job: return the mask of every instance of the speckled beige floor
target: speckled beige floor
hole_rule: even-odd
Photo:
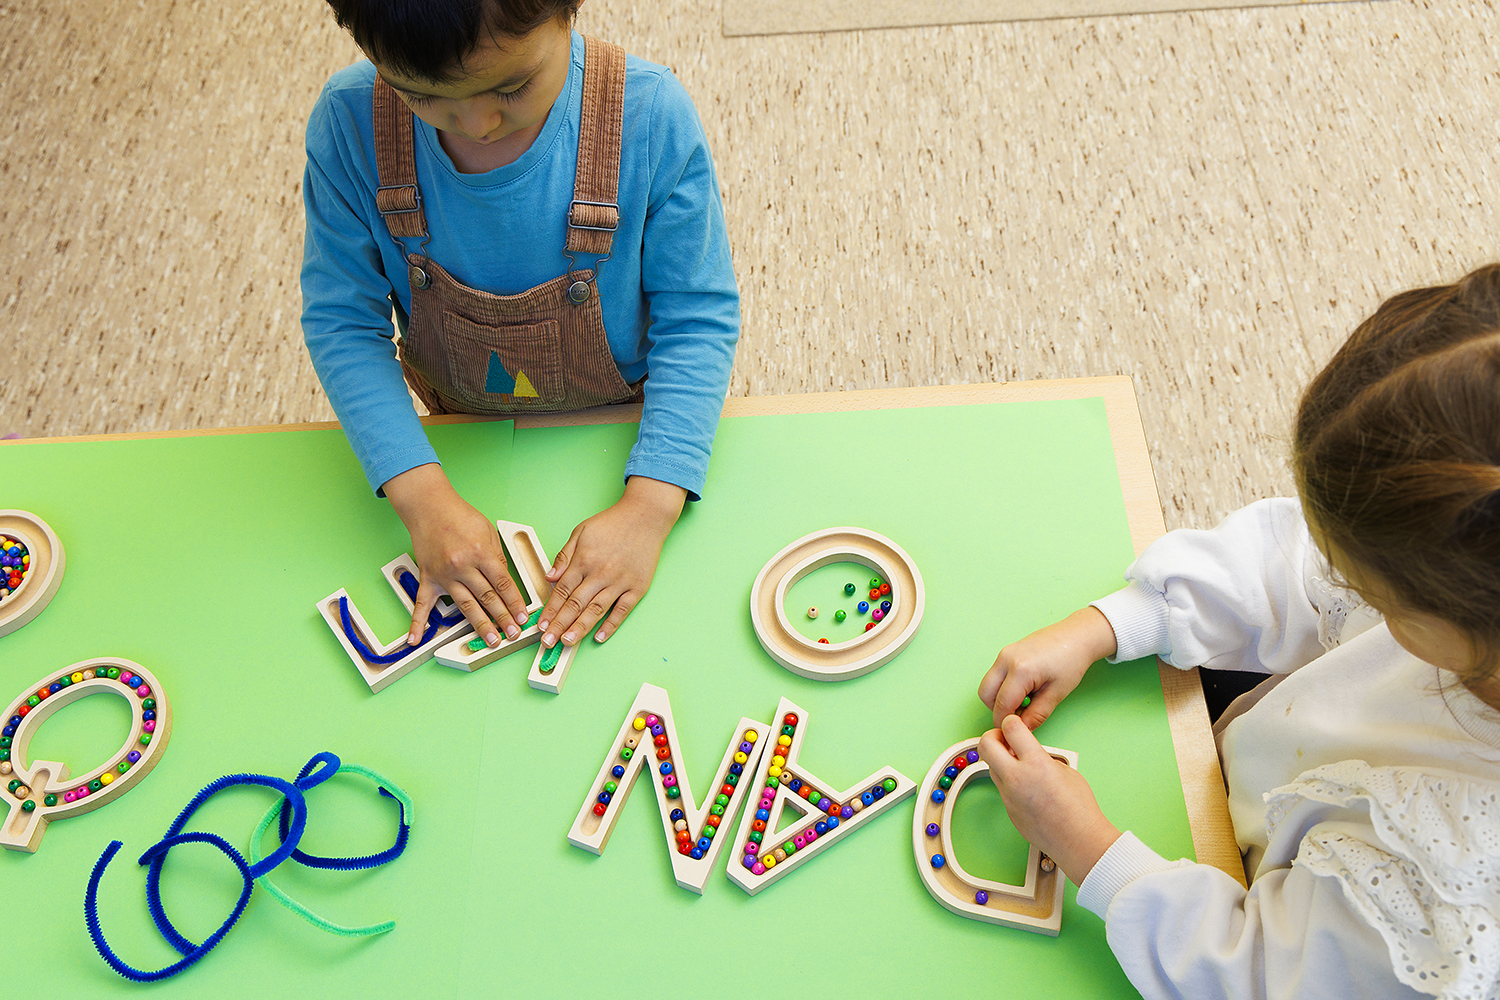
[[[738,395],[1127,373],[1137,384],[1169,525],[1202,524],[1255,497],[1284,489],[1287,407],[1352,325],[1395,290],[1452,278],[1499,254],[1500,25],[1494,0],[1406,0],[804,35],[723,38],[720,0],[587,0],[579,26],[675,69],[699,105],[719,165],[746,317],[731,392]],[[0,303],[0,432],[53,435],[256,424],[332,418],[299,340],[301,128],[322,80],[356,55],[318,0],[0,2],[0,99],[12,111],[0,129]]]

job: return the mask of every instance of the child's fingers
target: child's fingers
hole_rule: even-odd
[[[1061,701],[1063,697],[1057,693],[1056,685],[1046,684],[1030,693],[1030,703],[1020,708],[1015,712],[1030,730],[1035,730],[1046,720]]]
[[[527,619],[525,603],[502,558],[497,561],[491,561],[479,567],[483,576],[478,599],[492,619],[511,639],[517,635]]]
[[[412,619],[409,627],[408,644],[414,646],[419,645],[430,613],[435,606],[439,596],[439,588],[424,578],[419,584],[418,592],[415,598]]]
[[[1043,748],[1023,719],[1016,715],[1005,717],[1000,726],[1000,732],[1017,761],[1023,764],[1033,764],[1041,760],[1052,761],[1051,756]]]
[[[641,595],[634,591],[627,591],[615,600],[613,608],[604,623],[595,631],[594,636],[596,642],[604,642],[617,630],[636,605]]]
[[[981,680],[978,690],[978,695],[983,704],[992,711],[995,707],[995,700],[1001,686],[1008,672],[998,659],[985,674]]]
[[[539,620],[540,627],[546,631],[572,591],[582,580],[582,573],[572,574],[570,580],[567,576],[567,571],[572,565],[573,555],[577,547],[578,528],[558,554],[552,566],[545,574],[546,579],[554,584],[553,590],[545,604]]]
[[[456,583],[449,588],[449,596],[480,637],[490,646],[496,645],[500,640],[497,627],[492,621],[488,613],[470,589],[461,583]]]
[[[555,558],[554,562],[545,575],[548,580],[554,582],[559,580],[570,564],[576,547],[582,525],[580,525],[572,534]]]
[[[572,626],[562,631],[561,640],[565,645],[576,645],[611,609],[617,602],[621,592],[618,588],[606,587],[598,590],[594,595],[583,607]]]

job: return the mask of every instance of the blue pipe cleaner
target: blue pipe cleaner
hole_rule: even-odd
[[[415,647],[403,647],[390,654],[377,654],[362,641],[354,628],[346,597],[340,597],[339,602],[341,625],[346,638],[366,662],[378,665],[385,665],[397,662],[410,654]],[[427,624],[418,646],[426,644],[439,628],[456,624],[464,617],[460,611],[445,617],[440,615],[435,607],[430,611]],[[415,602],[419,586],[416,577],[409,571],[403,569],[398,579],[404,591]]]
[[[311,868],[351,871],[368,869],[383,865],[400,856],[406,848],[409,835],[409,824],[404,805],[398,800],[398,832],[393,846],[376,854],[360,857],[338,858],[327,858],[307,854],[295,848],[291,853],[292,860]],[[327,778],[318,776],[307,784],[309,773],[318,758],[314,758],[300,771],[294,784],[305,793]],[[278,827],[279,836],[284,845],[289,840],[289,819],[286,808],[288,802],[284,800],[279,806]],[[385,797],[398,798],[383,786],[378,786],[379,793]]]

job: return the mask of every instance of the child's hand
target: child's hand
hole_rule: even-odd
[[[565,645],[575,645],[607,612],[609,616],[594,635],[600,643],[613,634],[650,587],[664,541],[680,514],[687,494],[680,486],[632,475],[619,502],[579,524],[557,556],[546,578],[556,584],[538,622],[544,632],[542,643],[549,647],[556,645],[559,635]]]
[[[1117,651],[1116,639],[1107,618],[1091,605],[1004,648],[982,680],[978,692],[983,703],[992,710],[996,727],[1007,717],[1017,713],[1029,729],[1036,729],[1078,684],[1092,663]],[[1022,709],[1022,701],[1029,696],[1030,704]]]
[[[979,755],[990,766],[990,774],[1003,799],[1009,818],[1022,837],[1053,859],[1073,883],[1080,884],[1121,833],[1102,813],[1086,780],[1076,770],[1050,756],[1019,717],[1012,715],[1004,719],[999,730],[988,731],[979,741]]]
[[[407,642],[418,645],[441,589],[445,590],[481,638],[491,646],[500,642],[497,627],[513,638],[528,619],[523,598],[509,574],[504,550],[493,522],[458,495],[437,464],[426,464],[400,474],[384,484],[385,493],[410,533],[414,558],[421,576]]]

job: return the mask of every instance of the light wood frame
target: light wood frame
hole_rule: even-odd
[[[971,781],[989,775],[989,765],[979,758],[958,767],[949,788],[941,789],[940,780],[961,754],[977,753],[979,738],[971,738],[948,747],[928,771],[921,783],[913,821],[913,845],[917,870],[930,895],[946,908],[958,915],[1004,926],[1056,936],[1060,930],[1064,895],[1061,872],[1033,845],[1029,845],[1025,879],[1021,885],[1005,884],[973,876],[964,870],[952,847],[951,830],[953,811],[961,790]],[[1043,746],[1056,759],[1077,769],[1078,755],[1071,751]],[[982,904],[975,899],[978,891],[986,892],[989,898]],[[933,791],[944,791],[942,803],[933,801]],[[941,855],[945,863],[940,867],[933,865],[933,855]],[[935,823],[939,827],[936,836],[927,832],[928,826]]]
[[[171,736],[172,718],[170,702],[155,676],[135,662],[118,658],[99,658],[82,661],[49,674],[12,702],[0,721],[8,728],[11,719],[27,708],[11,739],[9,769],[0,768],[0,801],[7,807],[0,811],[0,845],[12,850],[35,853],[50,822],[90,812],[118,798],[145,777],[159,761]],[[106,692],[123,698],[130,704],[132,717],[130,733],[122,748],[109,756],[105,763],[75,779],[66,764],[50,761],[26,762],[30,741],[38,727],[53,714],[80,699]],[[145,681],[145,690],[128,688],[120,680],[96,676],[100,669],[119,668],[124,675],[137,675]],[[29,698],[67,677],[70,684],[30,707]],[[155,700],[155,720],[145,720],[143,704],[148,697]],[[141,755],[124,773],[118,770],[132,750]],[[99,780],[102,787],[79,798],[75,793]],[[13,780],[19,780],[27,795],[8,789]],[[34,802],[33,811],[24,810],[26,801]],[[47,805],[46,796],[55,796],[55,804]],[[149,734],[149,744],[140,743]]]
[[[768,747],[763,753],[752,784],[755,796],[744,811],[727,868],[728,878],[752,896],[788,875],[884,813],[896,807],[916,791],[917,785],[902,773],[887,765],[840,792],[797,762],[810,720],[807,711],[785,697],[780,700],[771,731],[772,746],[782,731],[783,720],[791,712],[798,720],[785,754],[776,754]],[[814,786],[833,806],[848,806],[855,811],[848,817],[839,816],[839,826],[815,837],[810,843],[798,843],[795,850],[772,867],[747,864],[746,846],[752,842],[751,832],[764,833],[756,851],[757,859],[776,850],[784,843],[800,841],[807,831],[827,816],[790,787],[793,780]],[[778,783],[766,820],[759,820],[756,806],[763,796],[761,791],[773,777]],[[788,807],[803,817],[785,836],[777,831],[781,819]],[[889,779],[896,785],[869,804],[860,802],[862,794]],[[754,831],[756,821],[764,823],[764,831]],[[777,766],[781,773],[774,777],[768,772]],[[780,766],[773,763],[779,756],[786,762]]]
[[[771,729],[765,724],[742,716],[714,773],[721,783],[744,744],[746,734],[753,731],[756,735],[741,765],[742,769],[723,809],[717,832],[709,838],[709,847],[696,859],[679,851],[671,811],[681,808],[688,831],[697,831],[701,835],[719,792],[715,790],[700,806],[691,789],[667,691],[657,686],[644,682],[625,719],[567,836],[570,844],[601,856],[639,776],[649,768],[677,885],[701,895],[733,828],[734,818],[745,801],[758,787],[753,780]],[[662,776],[649,729],[635,730],[634,721],[651,714],[658,718],[666,736],[672,767],[671,775]],[[594,809],[607,782],[617,785],[601,817]],[[664,777],[674,777],[681,796],[671,799],[663,782]],[[624,747],[633,751],[628,761],[620,758]],[[623,774],[615,778],[613,768],[623,766]]]
[[[25,545],[30,556],[30,563],[18,588],[0,603],[0,637],[15,631],[38,616],[59,590],[65,571],[65,551],[57,535],[45,521],[26,511],[8,509],[0,511],[0,533],[17,538]]]
[[[915,637],[925,609],[925,589],[920,572],[903,548],[884,536],[862,528],[838,527],[813,532],[787,545],[763,566],[752,585],[750,604],[753,627],[763,650],[781,665],[805,678],[827,681],[851,679],[873,671],[897,656]],[[890,585],[891,611],[872,628],[840,643],[820,643],[806,638],[791,623],[784,608],[788,589],[816,569],[841,562],[852,562],[868,568]]]

